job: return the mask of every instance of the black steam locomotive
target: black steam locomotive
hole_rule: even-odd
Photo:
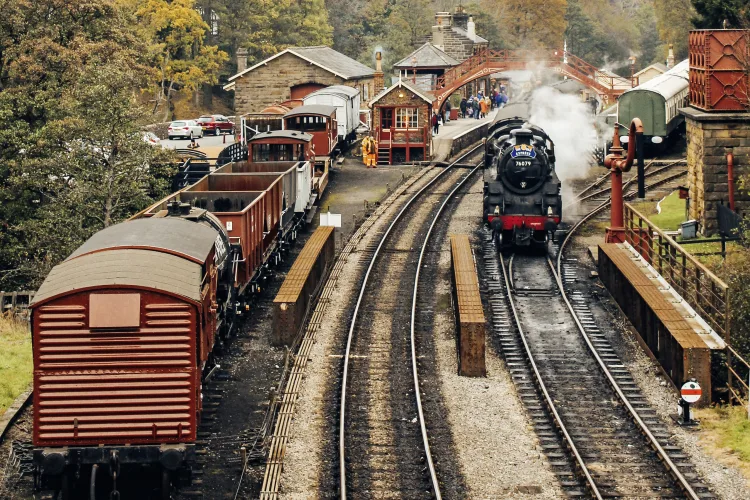
[[[542,246],[551,239],[562,217],[561,183],[556,174],[554,144],[546,133],[541,128],[528,124],[529,110],[528,102],[511,103],[499,111],[494,123],[489,127],[485,150],[484,175],[484,219],[492,229],[494,239],[499,246]]]

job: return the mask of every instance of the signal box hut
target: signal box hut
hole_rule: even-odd
[[[373,110],[373,126],[374,136],[378,143],[378,164],[384,164],[427,160],[431,154],[431,119],[433,107],[433,98],[415,86],[405,81],[400,81],[390,87],[385,89],[373,98],[370,105]]]

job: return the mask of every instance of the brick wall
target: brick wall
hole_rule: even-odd
[[[430,106],[421,98],[412,94],[407,88],[402,88],[404,97],[399,97],[399,87],[396,85],[392,87],[392,91],[383,96],[376,104],[373,111],[373,128],[380,128],[380,108],[384,106],[386,107],[395,106],[415,106],[420,107],[419,120],[419,127],[430,126]],[[394,112],[394,128],[395,126],[395,110]]]
[[[306,83],[318,83],[328,86],[342,84],[360,89],[360,84],[366,84],[370,86],[369,95],[373,97],[374,82],[372,77],[359,80],[345,80],[290,53],[287,53],[247,73],[236,80],[235,88],[234,107],[237,115],[248,113],[258,113],[268,106],[291,99],[291,87]],[[367,106],[361,95],[362,107]]]
[[[717,218],[717,208],[721,201],[728,203],[728,183],[726,153],[730,151],[734,154],[734,169],[736,210],[744,214],[750,212],[750,196],[748,189],[740,189],[740,177],[750,174],[750,113],[707,113],[691,107],[681,111],[686,115],[688,142],[688,186],[690,190],[690,201],[689,210],[690,218],[698,220],[705,235],[715,235],[718,227]]]

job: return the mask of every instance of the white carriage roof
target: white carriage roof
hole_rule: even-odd
[[[290,53],[302,59],[344,79],[345,80],[370,77],[374,75],[373,69],[349,57],[326,46],[313,46],[309,47],[290,47],[265,60],[238,73],[229,78],[229,83],[263,65],[265,65],[287,53]],[[224,87],[231,88],[231,83]]]
[[[344,85],[334,85],[332,86],[326,87],[315,91],[305,96],[305,98],[314,96],[325,95],[342,95],[350,97],[354,97],[361,92],[356,88]]]
[[[646,91],[656,93],[667,99],[684,90],[689,86],[689,64],[687,59],[672,67],[669,71],[623,93],[624,96],[630,92],[641,91]]]

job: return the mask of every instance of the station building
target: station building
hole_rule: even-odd
[[[236,114],[259,113],[270,105],[300,99],[317,90],[334,85],[344,85],[359,89],[361,106],[366,109],[367,102],[382,88],[382,76],[377,87],[375,70],[327,46],[314,46],[310,47],[290,47],[246,69],[246,60],[238,59],[238,73],[229,78],[229,82],[223,89],[234,90],[234,109]]]
[[[378,163],[390,164],[426,160],[431,156],[431,120],[433,105],[433,97],[410,82],[399,79],[395,84],[376,95],[371,102],[373,122],[372,122],[373,134],[378,143]]]

